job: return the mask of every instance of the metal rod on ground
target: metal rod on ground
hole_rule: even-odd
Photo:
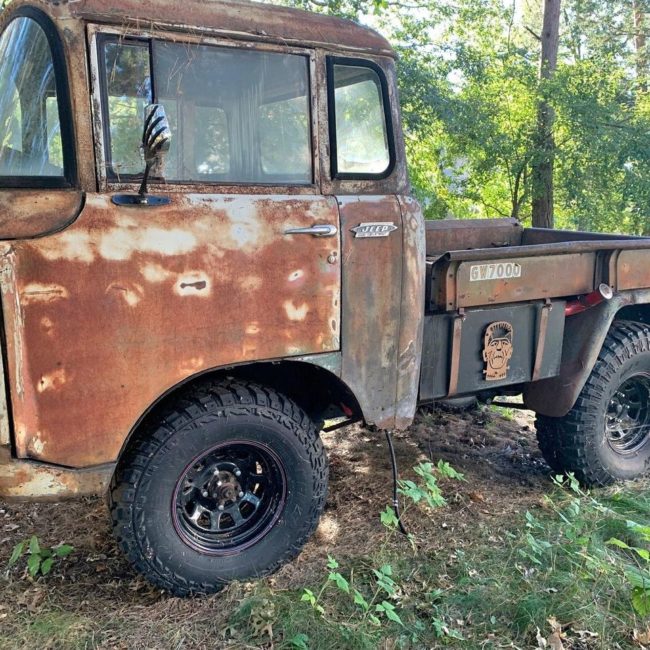
[[[385,433],[388,444],[390,455],[392,468],[393,482],[393,509],[398,522],[399,531],[405,535],[408,534],[402,522],[399,508],[398,493],[398,476],[396,459],[392,439],[391,432],[387,430]]]

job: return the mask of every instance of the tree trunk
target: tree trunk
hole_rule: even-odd
[[[560,6],[562,0],[544,0],[543,30],[541,36],[540,83],[542,94],[538,107],[537,116],[536,153],[531,165],[532,187],[532,222],[534,227],[553,228],[553,175],[555,144],[553,135],[554,111],[544,95],[548,91],[544,87],[544,83],[552,78],[556,70],[559,44]]]
[[[647,66],[648,64],[647,57],[645,27],[645,16],[643,4],[640,0],[633,0],[633,14],[635,38],[634,36],[635,57],[638,91],[642,93],[646,93],[648,89],[648,74]]]

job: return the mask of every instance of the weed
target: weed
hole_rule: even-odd
[[[28,574],[33,578],[39,574],[45,576],[50,572],[56,560],[62,558],[66,557],[75,550],[71,545],[63,544],[47,548],[42,546],[35,534],[28,540],[24,540],[15,545],[8,562],[8,568],[14,566],[26,553],[27,557],[26,566]]]

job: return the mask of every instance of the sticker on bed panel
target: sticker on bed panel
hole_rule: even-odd
[[[511,323],[504,321],[498,321],[488,325],[485,331],[484,338],[483,359],[486,364],[484,371],[486,381],[491,381],[506,379],[509,369],[509,362],[513,353],[513,327]]]

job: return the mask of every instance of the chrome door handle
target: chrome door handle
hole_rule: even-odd
[[[315,225],[310,227],[291,228],[284,231],[284,235],[306,234],[318,237],[328,237],[335,236],[338,231],[337,227],[332,225]]]

